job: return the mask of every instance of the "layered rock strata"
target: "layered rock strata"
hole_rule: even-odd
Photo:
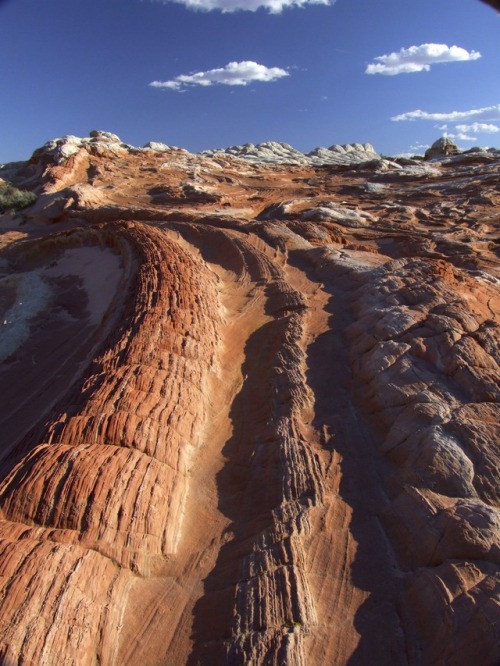
[[[246,150],[250,160],[228,151],[197,156],[154,142],[143,149],[132,148],[110,133],[95,132],[87,139],[70,138],[48,143],[27,162],[3,170],[15,184],[38,192],[38,203],[16,216],[4,215],[0,268],[2,427],[0,553],[0,652],[4,663],[71,664],[414,664],[495,664],[500,658],[497,632],[500,553],[498,478],[499,158],[493,150],[433,158],[432,162],[355,158],[341,163],[279,162],[293,149],[272,143]]]

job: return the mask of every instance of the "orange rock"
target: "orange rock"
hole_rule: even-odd
[[[499,662],[500,648],[495,630],[500,553],[498,417],[499,364],[498,183],[500,164],[493,153],[446,166],[381,160],[369,165],[262,164],[219,153],[196,156],[175,148],[133,149],[108,133],[94,132],[91,139],[70,138],[49,143],[12,177],[41,194],[38,204],[22,213],[24,224],[12,219],[0,254],[0,371],[2,446],[0,453],[0,654],[4,663],[133,665],[182,664],[467,664]]]

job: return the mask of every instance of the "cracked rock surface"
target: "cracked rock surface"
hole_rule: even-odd
[[[380,158],[368,144],[318,149],[306,156],[287,145],[271,142],[197,154],[154,142],[135,149],[111,133],[95,131],[89,138],[65,137],[36,150],[29,161],[0,168],[1,177],[38,194],[37,203],[19,213],[0,215],[0,588],[0,659],[3,664],[138,666],[169,664],[314,665],[494,665],[500,661],[499,623],[500,543],[499,477],[500,155],[497,151],[475,151],[421,161]]]

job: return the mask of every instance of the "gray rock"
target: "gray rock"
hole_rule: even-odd
[[[89,134],[90,138],[94,140],[101,141],[107,143],[111,142],[112,143],[116,143],[121,144],[122,142],[120,138],[116,135],[112,133],[104,131],[98,130],[92,130]]]
[[[303,211],[301,215],[301,219],[315,221],[328,221],[340,223],[346,226],[355,228],[369,226],[369,224],[378,221],[377,217],[361,210],[353,210],[331,202],[322,206]]]
[[[149,141],[142,147],[145,149],[151,150],[158,153],[165,152],[172,150],[172,147],[160,142],[153,141]]]
[[[379,158],[379,156],[370,144],[359,144],[334,145],[329,148],[319,147],[306,154],[303,153],[286,143],[270,141],[254,145],[250,143],[239,146],[232,146],[228,148],[203,151],[201,154],[211,157],[220,154],[226,154],[241,158],[251,162],[260,163],[300,165],[347,165],[364,163]]]
[[[442,137],[435,142],[434,142],[430,148],[425,152],[424,159],[427,160],[439,159],[443,157],[460,154],[461,152],[457,145],[452,140],[447,137]]]

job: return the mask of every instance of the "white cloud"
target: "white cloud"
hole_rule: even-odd
[[[151,87],[170,89],[178,92],[184,92],[188,87],[198,86],[207,87],[216,84],[235,86],[245,86],[249,83],[257,81],[264,82],[271,82],[283,77],[289,76],[288,72],[283,69],[276,67],[269,68],[252,61],[245,61],[241,62],[231,62],[224,67],[206,71],[202,71],[187,75],[179,75],[172,80],[164,81],[154,81],[149,84]]]
[[[455,111],[443,113],[430,113],[425,111],[419,110],[408,112],[391,117],[391,120],[397,122],[404,121],[427,120],[445,122],[457,122],[471,120],[492,121],[500,120],[500,104],[497,105],[464,111]]]
[[[476,60],[481,57],[480,53],[474,50],[469,52],[464,48],[456,46],[449,47],[445,44],[426,43],[419,46],[412,46],[390,54],[374,58],[375,62],[368,65],[365,71],[366,74],[396,75],[404,73],[411,73],[425,71],[429,71],[432,65],[442,63]]]
[[[500,133],[500,127],[490,123],[485,123],[475,122],[470,124],[456,124],[452,132],[449,132],[450,127],[448,124],[438,125],[434,126],[439,130],[443,131],[445,136],[451,139],[465,141],[478,141],[477,137],[470,134],[478,134],[485,133],[487,134]]]
[[[416,155],[420,155],[424,153],[426,149],[430,147],[429,144],[424,144],[418,141],[411,145],[410,144],[408,151],[404,152],[396,153],[395,157],[407,158],[411,158]]]
[[[267,9],[270,13],[275,14],[281,13],[284,8],[297,7],[301,7],[310,4],[331,5],[335,4],[336,0],[158,0],[166,4],[169,2],[174,2],[185,5],[188,9],[204,11],[209,11],[218,10],[224,13],[230,13],[242,10],[245,11],[255,11],[261,8]]]
[[[481,133],[487,133],[491,134],[500,132],[500,127],[496,125],[492,124],[482,123],[473,123],[468,125],[464,124],[456,125],[455,129],[461,132],[468,133],[466,132]]]
[[[181,87],[181,83],[177,81],[173,80],[169,81],[154,81],[149,84],[150,86],[160,88],[164,88],[173,90],[180,91]]]
[[[428,149],[431,146],[428,144],[424,144],[420,142],[417,141],[416,143],[410,146],[410,151],[411,149],[414,153],[420,151]]]
[[[473,136],[471,136],[463,132],[453,133],[451,133],[445,132],[444,136],[446,137],[454,140],[469,141],[473,142],[477,141],[477,137]]]

